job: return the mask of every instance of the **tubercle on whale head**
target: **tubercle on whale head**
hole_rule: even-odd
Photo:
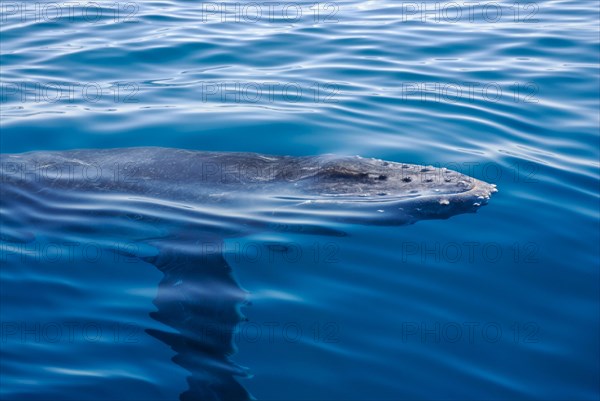
[[[395,225],[410,224],[420,220],[431,219],[445,219],[458,214],[475,212],[482,206],[487,204],[493,193],[497,192],[496,186],[448,169],[389,162],[374,159],[340,158],[329,162],[312,176],[299,183],[304,201],[296,206],[305,210],[316,210],[321,216],[325,215],[334,220],[343,222],[373,225]]]
[[[442,219],[465,213],[475,213],[483,206],[487,205],[492,195],[498,191],[495,184],[491,184],[472,178],[473,187],[468,191],[440,196],[432,196],[424,197],[413,210],[413,213],[418,220],[431,219]]]
[[[325,213],[329,219],[341,223],[364,225],[391,226],[412,224],[422,220],[446,219],[460,214],[475,213],[482,207],[487,205],[492,193],[498,192],[494,186],[489,190],[480,191],[474,190],[466,193],[446,195],[442,197],[432,195],[409,199],[362,201],[327,200],[323,199],[306,201],[297,206],[317,213],[321,218]]]

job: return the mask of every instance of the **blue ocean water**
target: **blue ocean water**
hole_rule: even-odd
[[[344,237],[286,231],[260,232],[225,240],[226,259],[250,301],[234,339],[238,351],[230,358],[248,370],[238,381],[258,400],[534,399],[584,400],[600,398],[599,323],[599,65],[599,4],[595,1],[482,2],[478,3],[361,1],[236,3],[163,0],[140,2],[3,2],[1,6],[1,152],[151,146],[288,155],[343,154],[446,167],[498,185],[499,191],[479,213],[399,227],[343,226]],[[125,211],[132,224],[122,223],[119,235],[72,230],[70,216],[57,216],[54,227],[36,232],[36,220],[20,208],[2,208],[2,216],[35,236],[35,241],[15,243],[3,235],[0,277],[1,399],[90,400],[129,399],[178,399],[188,388],[187,373],[169,345],[148,333],[166,327],[152,315],[162,274],[153,265],[121,256],[112,245],[155,235],[152,225],[139,232],[135,211]],[[94,199],[82,199],[70,209],[93,207]]]

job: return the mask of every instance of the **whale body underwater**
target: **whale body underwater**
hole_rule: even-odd
[[[445,218],[458,214],[472,212],[487,203],[496,186],[448,169],[391,162],[381,160],[330,155],[302,157],[265,155],[249,153],[204,152],[164,148],[125,148],[23,153],[25,154],[0,154],[4,192],[10,192],[12,187],[19,187],[18,191],[45,191],[50,197],[52,192],[66,196],[68,192],[156,199],[193,206],[210,206],[234,209],[243,208],[249,218],[279,213],[287,213],[295,215],[318,213],[320,219],[369,224],[398,225],[414,223],[419,220]]]
[[[248,295],[236,281],[220,245],[227,238],[268,230],[323,235],[344,235],[339,224],[404,225],[427,219],[445,219],[458,214],[475,212],[484,205],[497,190],[494,185],[448,169],[349,156],[277,156],[248,153],[208,152],[153,147],[135,148],[46,151],[0,155],[0,216],[2,220],[0,239],[2,243],[23,244],[42,238],[91,238],[102,243],[103,238],[121,238],[123,242],[140,244],[135,248],[120,248],[107,240],[106,245],[111,251],[137,258],[157,267],[163,274],[154,303],[156,309],[150,317],[172,328],[168,330],[147,329],[147,333],[171,347],[176,354],[172,361],[188,371],[188,388],[179,395],[181,400],[244,400],[253,398],[236,378],[247,374],[229,358],[236,351],[232,336],[243,317],[241,312]]]

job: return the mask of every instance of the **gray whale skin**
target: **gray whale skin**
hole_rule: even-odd
[[[419,220],[447,218],[457,214],[473,212],[487,203],[496,186],[448,169],[392,162],[375,159],[329,155],[301,157],[264,155],[248,153],[204,152],[176,149],[148,147],[139,148],[102,149],[24,153],[0,155],[2,166],[2,182],[34,190],[74,191],[79,193],[118,194],[162,200],[207,208],[243,210],[245,217],[259,219],[271,215],[317,216],[321,220],[368,224],[398,225],[414,223]]]

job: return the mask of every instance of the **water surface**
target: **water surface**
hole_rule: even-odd
[[[171,1],[102,3],[101,9],[85,4],[60,12],[42,1],[37,12],[18,10],[33,3],[3,3],[1,35],[2,126],[1,152],[142,146],[297,155],[337,153],[448,167],[498,185],[500,191],[480,213],[400,227],[339,226],[345,237],[278,229],[225,239],[225,257],[252,304],[242,310],[248,320],[240,324],[233,361],[249,369],[240,382],[255,398],[268,400],[513,399],[599,399],[599,275],[598,271],[599,103],[598,3],[594,1],[484,2],[477,6],[368,1],[270,3],[255,11],[238,3]],[[149,263],[124,257],[115,244],[130,244],[155,234],[156,225],[137,225],[139,210],[122,210],[118,201],[101,203],[122,217],[84,232],[75,230],[68,214],[55,216],[55,226],[41,230],[25,205],[20,209],[4,201],[1,283],[1,390],[3,399],[177,399],[188,387],[186,370],[172,361],[175,351],[149,333],[169,328],[151,316],[162,273]],[[15,223],[36,234],[34,242],[13,242],[5,233]],[[144,205],[159,218],[181,219],[186,209]],[[81,199],[61,206],[74,211],[99,204],[99,199]]]

